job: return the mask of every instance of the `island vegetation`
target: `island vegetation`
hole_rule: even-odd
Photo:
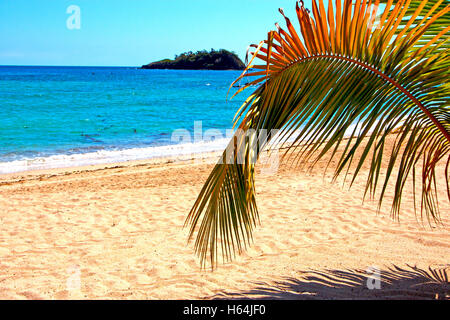
[[[228,51],[224,49],[217,50],[211,49],[211,51],[204,50],[195,52],[186,52],[175,56],[174,60],[166,59],[158,61],[142,66],[143,69],[168,69],[191,70],[243,70],[245,66],[241,59],[233,52]]]

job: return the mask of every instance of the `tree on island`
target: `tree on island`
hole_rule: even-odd
[[[287,152],[297,150],[295,164],[315,163],[327,155],[336,162],[335,176],[352,175],[352,184],[364,165],[369,168],[364,196],[379,197],[380,206],[388,187],[393,181],[392,215],[398,217],[405,185],[408,178],[413,181],[413,194],[418,186],[421,191],[421,214],[431,221],[439,221],[438,194],[450,200],[449,174],[450,158],[450,79],[449,29],[448,25],[449,11],[448,1],[399,0],[395,1],[380,0],[387,6],[378,6],[379,1],[353,1],[347,0],[330,2],[326,12],[323,0],[313,1],[311,15],[300,0],[296,7],[300,30],[298,34],[289,18],[285,17],[287,28],[269,32],[267,40],[252,46],[255,50],[246,71],[238,80],[246,76],[256,77],[240,91],[252,85],[260,84],[237,113],[235,124],[241,132],[280,129],[279,142],[287,142],[294,131],[299,132],[293,144],[287,145]],[[186,221],[190,228],[190,240],[197,231],[195,249],[204,264],[208,257],[212,266],[216,266],[219,255],[228,261],[250,244],[258,218],[255,193],[255,158],[274,137],[269,135],[257,148],[243,135],[235,135],[227,150],[241,147],[233,153],[225,152],[207,180]],[[443,161],[447,163],[444,174],[447,182],[446,190],[436,190],[436,166]],[[392,149],[386,150],[386,141],[389,136],[396,138]],[[385,157],[388,161],[387,170],[383,170],[381,164]],[[252,62],[258,57],[264,63],[256,65]],[[353,133],[349,138],[345,135],[349,130]],[[237,158],[242,150],[243,159]]]

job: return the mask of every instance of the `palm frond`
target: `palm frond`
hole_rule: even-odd
[[[413,177],[415,193],[416,175],[420,171],[422,187],[421,214],[431,220],[439,221],[438,194],[436,188],[436,165],[447,158],[446,178],[448,182],[448,168],[450,148],[450,88],[448,84],[450,57],[447,49],[449,29],[435,28],[436,22],[441,23],[442,17],[447,17],[450,9],[448,5],[442,6],[442,1],[423,1],[426,5],[410,6],[419,2],[409,0],[389,1],[379,13],[380,0],[334,1],[329,0],[327,11],[322,0],[312,1],[312,17],[301,1],[297,2],[296,10],[301,32],[296,31],[290,19],[285,17],[287,28],[269,32],[267,40],[253,46],[252,58],[243,74],[236,81],[247,76],[255,77],[252,82],[261,84],[239,110],[235,122],[239,130],[206,182],[186,221],[190,226],[190,239],[198,231],[194,249],[204,263],[208,256],[212,266],[216,265],[220,252],[227,261],[243,250],[251,243],[253,230],[258,220],[254,183],[255,163],[260,153],[274,137],[260,135],[259,130],[281,130],[277,140],[288,145],[288,154],[297,156],[285,158],[294,163],[307,160],[315,163],[326,155],[337,160],[335,177],[348,173],[351,165],[355,166],[352,183],[365,163],[370,165],[365,193],[373,197],[378,193],[381,204],[389,183],[394,182],[393,216],[397,217],[401,207],[401,200],[408,177]],[[386,140],[390,134],[396,134],[396,139],[392,150],[386,150]],[[384,157],[389,160],[385,170],[380,166]],[[450,200],[450,188],[447,182],[447,194]],[[241,134],[250,130],[252,135]],[[351,130],[350,138],[345,136]],[[263,61],[259,65],[253,61]],[[400,125],[402,130],[395,131]]]
[[[395,32],[400,33],[405,29],[407,30],[414,27],[424,19],[428,20],[432,18],[432,14],[428,15],[434,7],[438,11],[442,11],[450,4],[450,0],[430,0],[426,1],[418,0],[411,0],[407,6],[405,15],[400,22],[398,30]],[[438,34],[446,29],[450,26],[450,13],[447,13],[437,18],[435,22],[427,29],[425,33],[419,41],[419,45],[425,43],[433,38]],[[414,15],[415,19],[411,23],[409,18]],[[388,0],[381,0],[381,3],[388,3]],[[449,48],[448,42],[444,48]],[[397,0],[394,3],[399,1]]]

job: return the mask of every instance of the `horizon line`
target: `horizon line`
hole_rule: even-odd
[[[113,67],[122,68],[140,68],[143,66],[116,66],[98,65],[37,65],[39,64],[33,65],[34,64],[26,65],[4,64],[0,64],[0,67],[96,67],[115,68]]]

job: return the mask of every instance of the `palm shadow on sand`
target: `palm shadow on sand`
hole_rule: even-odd
[[[321,299],[433,299],[446,300],[450,299],[450,266],[446,265],[426,270],[410,266],[403,268],[395,266],[379,271],[381,289],[369,289],[368,280],[373,285],[377,285],[376,278],[371,277],[365,270],[338,270],[314,271],[302,271],[299,279],[290,277],[284,278],[280,282],[270,283],[256,282],[256,288],[249,291],[237,292],[223,292],[214,296],[213,299],[267,299],[298,300]]]

